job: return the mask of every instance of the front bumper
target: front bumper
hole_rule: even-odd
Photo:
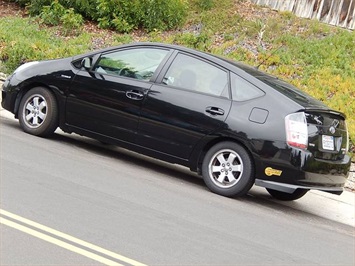
[[[1,93],[1,105],[4,109],[13,113],[15,112],[15,108],[17,96],[19,92],[18,88],[17,87],[12,85],[11,82],[13,80],[13,76],[15,75],[10,75],[5,81],[2,86]]]

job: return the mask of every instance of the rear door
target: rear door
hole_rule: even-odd
[[[193,56],[189,54],[178,53],[170,65],[167,65],[160,76],[160,83],[153,85],[149,91],[142,107],[139,129],[138,143],[141,145],[153,150],[183,159],[188,159],[193,148],[200,139],[224,126],[224,122],[229,113],[231,106],[231,102],[229,94],[230,86],[228,71],[212,63]]]

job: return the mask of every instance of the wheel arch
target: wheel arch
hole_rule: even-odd
[[[217,144],[223,142],[233,142],[238,144],[244,148],[249,155],[250,158],[253,165],[254,171],[255,169],[255,162],[254,157],[252,154],[251,148],[243,141],[237,138],[229,137],[219,137],[208,141],[208,142],[204,144],[201,150],[192,164],[191,169],[191,170],[196,172],[201,175],[202,169],[202,163],[205,156],[209,149],[210,149]]]
[[[59,96],[58,94],[59,90],[55,88],[49,86],[43,83],[39,82],[32,82],[34,83],[29,83],[21,87],[21,89],[18,94],[15,101],[14,112],[15,118],[18,118],[18,113],[20,105],[20,103],[25,94],[32,89],[36,87],[42,87],[46,89],[52,93],[53,94],[58,105],[59,106],[60,105]],[[60,116],[62,115],[60,114],[59,114]]]

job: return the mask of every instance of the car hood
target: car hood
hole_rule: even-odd
[[[18,68],[15,70],[14,75],[15,76],[17,80],[24,80],[30,78],[32,78],[38,76],[42,76],[62,71],[66,71],[70,69],[70,63],[72,59],[73,58],[65,58],[61,59],[57,59],[41,61],[36,61],[27,63],[22,65]]]

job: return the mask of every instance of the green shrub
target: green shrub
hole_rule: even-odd
[[[57,0],[52,2],[50,6],[44,6],[39,16],[45,24],[55,26],[61,24],[62,26],[64,35],[72,34],[76,31],[82,26],[84,22],[83,17],[79,14],[75,13],[74,9],[72,8],[67,9],[61,4]]]
[[[116,31],[124,33],[128,33],[130,32],[134,29],[134,25],[127,22],[124,18],[120,18],[116,16],[115,17],[112,21],[112,26]]]
[[[66,11],[64,7],[57,1],[53,1],[50,5],[46,6],[43,6],[43,7],[39,16],[45,24],[50,25],[59,25],[59,24],[61,21],[62,16],[64,15]]]
[[[60,2],[64,7],[69,8],[73,8],[75,12],[76,13],[80,14],[84,17],[88,19],[92,19],[95,17],[96,9],[96,1],[94,0],[74,0],[76,1],[70,0],[60,0]]]
[[[129,1],[125,0],[77,0],[73,1],[69,0],[57,0],[53,2],[50,0],[12,0],[27,6],[30,14],[34,16],[40,15],[44,22],[51,25],[58,25],[63,14],[61,8],[68,9],[72,8],[74,12],[70,12],[71,22],[80,20],[77,16],[74,18],[73,14],[79,14],[88,19],[97,21],[102,28],[111,28],[121,32],[131,32],[133,29],[142,28],[148,31],[174,29],[183,23],[187,15],[187,0],[133,0]],[[214,0],[203,0],[206,4]],[[77,23],[70,23],[72,25]]]
[[[43,7],[47,6],[51,6],[52,1],[50,0],[31,0],[27,2],[30,2],[26,5],[28,8],[28,12],[29,10],[30,15],[35,16],[40,15],[43,9]],[[59,2],[57,1],[56,1],[54,2]]]
[[[173,29],[182,24],[187,14],[187,4],[182,0],[136,0],[132,1],[120,0],[97,0],[97,21],[99,22],[99,26],[103,28],[113,28],[120,32],[129,32],[136,28],[145,28],[147,31]]]
[[[181,25],[184,21],[187,14],[187,5],[185,1],[179,0],[141,0],[139,5],[140,9],[139,12],[141,15],[139,18],[139,26],[143,27],[149,31],[156,30],[164,30],[173,29]]]
[[[82,16],[79,14],[77,14],[75,13],[73,8],[69,8],[71,9],[67,9],[63,15],[61,16],[60,20],[62,24],[66,35],[74,33],[77,30],[82,26],[84,22]]]
[[[130,13],[133,9],[134,5],[133,1],[117,0],[97,0],[97,12],[95,17],[98,22],[99,27],[104,28],[115,28],[121,32],[127,32],[131,31],[134,27],[134,22],[132,17]]]

